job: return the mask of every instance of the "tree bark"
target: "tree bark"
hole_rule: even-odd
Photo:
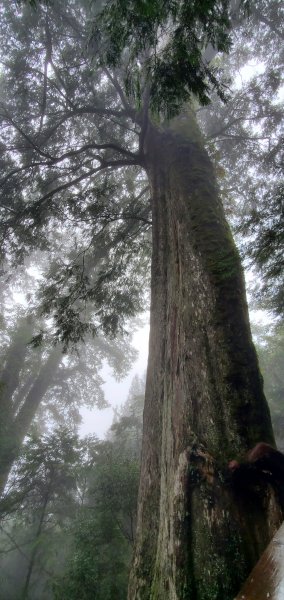
[[[150,337],[145,404],[141,476],[139,493],[137,538],[129,586],[129,600],[231,600],[280,523],[282,514],[277,488],[257,473],[254,482],[236,483],[227,466],[229,460],[243,455],[259,441],[274,442],[269,412],[263,392],[262,380],[251,336],[242,267],[219,197],[212,165],[203,145],[201,136],[192,116],[182,115],[168,126],[159,128],[149,124],[145,140],[146,167],[152,191],[153,240]]]

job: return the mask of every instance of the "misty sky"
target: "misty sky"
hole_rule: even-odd
[[[83,418],[83,421],[79,431],[81,435],[96,433],[99,437],[103,437],[106,432],[112,424],[114,415],[114,408],[121,406],[126,401],[131,383],[133,378],[137,373],[140,377],[146,371],[148,354],[148,346],[149,330],[148,315],[144,318],[145,325],[134,333],[133,338],[133,346],[138,350],[139,354],[127,376],[123,380],[118,381],[113,378],[109,366],[102,371],[102,376],[105,381],[103,388],[105,392],[106,400],[111,404],[110,408],[100,410],[96,408],[92,410],[84,408],[80,411]]]

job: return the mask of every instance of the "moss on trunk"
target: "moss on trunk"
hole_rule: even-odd
[[[251,489],[236,493],[226,466],[229,459],[243,454],[260,440],[274,444],[271,423],[250,331],[242,267],[219,197],[212,165],[194,123],[183,135],[179,122],[162,128],[149,126],[145,142],[147,170],[152,190],[153,233],[151,319],[149,357],[144,418],[144,434],[138,512],[137,540],[129,587],[129,600],[231,600],[278,525],[282,516],[277,496],[268,482],[256,482]]]

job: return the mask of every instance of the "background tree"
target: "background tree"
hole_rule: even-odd
[[[0,504],[1,513],[0,554],[3,577],[2,593],[5,599],[26,596],[30,598],[79,598],[90,598],[95,596],[99,598],[125,598],[131,556],[134,542],[139,466],[139,449],[141,445],[142,424],[141,402],[138,408],[137,398],[130,393],[121,418],[116,421],[115,429],[111,433],[112,441],[100,441],[91,436],[81,440],[73,433],[61,428],[41,437],[34,433],[24,444],[19,460],[13,469],[10,479],[10,490]],[[13,577],[16,568],[18,577]],[[138,430],[141,434],[136,438]]]
[[[141,456],[142,431],[144,402],[145,394],[145,376],[135,375],[132,381],[127,399],[121,410],[115,413],[115,419],[108,435],[108,439],[113,442],[114,442],[119,452],[126,453],[134,457],[139,461]]]
[[[74,535],[73,548],[64,577],[55,584],[55,598],[74,599],[80,597],[88,599],[95,596],[99,599],[110,600],[114,597],[123,600],[127,593],[127,587],[130,564],[133,548],[136,525],[136,514],[142,432],[143,391],[145,386],[142,379],[136,376],[132,383],[127,401],[123,406],[121,413],[108,433],[108,440],[96,442],[89,446],[89,457],[81,473],[85,477],[84,490],[84,498],[76,520],[72,528]]]
[[[70,427],[77,427],[81,420],[80,411],[81,406],[93,407],[95,405],[101,407],[106,405],[102,388],[103,379],[100,372],[106,360],[113,374],[118,379],[125,374],[136,352],[130,347],[130,340],[118,338],[111,342],[102,336],[98,336],[94,339],[89,334],[84,345],[77,346],[76,351],[63,352],[62,344],[55,346],[46,334],[44,345],[39,346],[34,334],[41,329],[48,331],[48,323],[34,311],[30,301],[28,307],[24,307],[26,298],[22,288],[13,280],[8,287],[11,296],[16,287],[22,302],[12,310],[7,299],[2,305],[2,343],[1,356],[2,368],[0,372],[1,392],[0,396],[1,410],[0,426],[1,430],[0,457],[1,491],[3,491],[10,469],[19,452],[20,446],[36,419],[39,430],[46,431],[55,425],[68,423]],[[35,284],[33,278],[26,275],[29,299],[34,292]],[[32,344],[33,338],[37,343]]]
[[[25,443],[19,461],[13,471],[13,489],[1,503],[2,517],[1,525],[2,565],[3,579],[12,579],[12,584],[3,587],[1,593],[7,598],[20,597],[24,598],[37,597],[48,598],[53,577],[62,569],[68,544],[64,534],[64,526],[76,515],[76,482],[78,469],[82,455],[82,445],[75,434],[71,434],[65,429],[57,429],[53,434],[40,437],[33,432]],[[17,577],[13,578],[16,561],[18,570]],[[12,555],[8,554],[8,561],[5,555],[13,551]]]
[[[24,444],[19,458],[11,474],[9,491],[1,501],[0,560],[3,577],[0,597],[6,600],[18,597],[41,598],[90,598],[95,595],[99,598],[125,598],[130,562],[134,540],[142,427],[142,414],[143,396],[138,404],[137,397],[130,392],[122,417],[118,418],[108,441],[101,441],[91,436],[80,440],[77,435],[63,428],[56,429],[53,433],[39,436],[35,431]],[[131,390],[138,389],[137,377]],[[138,390],[143,390],[141,382]]]

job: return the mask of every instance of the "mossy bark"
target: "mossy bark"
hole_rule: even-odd
[[[153,239],[150,342],[144,417],[144,432],[138,512],[137,540],[129,586],[129,600],[231,600],[279,524],[282,516],[277,493],[269,483],[257,481],[241,490],[235,488],[226,467],[229,458],[239,457],[261,440],[274,444],[269,412],[263,392],[262,381],[251,336],[242,267],[218,194],[213,168],[194,122],[185,130],[182,119],[162,128],[149,125],[145,141],[146,166],[152,190]]]

